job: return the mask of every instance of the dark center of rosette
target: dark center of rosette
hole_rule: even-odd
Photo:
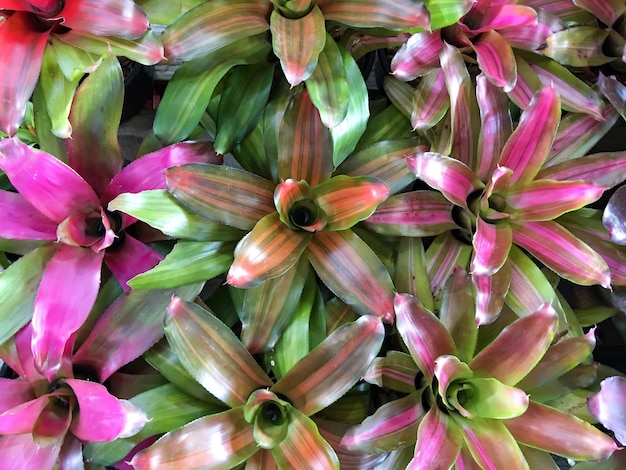
[[[299,228],[305,229],[314,225],[317,223],[319,213],[317,208],[313,202],[309,200],[302,200],[295,203],[288,213],[289,221],[295,226]]]
[[[272,401],[268,401],[261,406],[260,412],[260,417],[265,424],[268,425],[278,426],[282,424],[286,421],[286,415],[285,410],[281,406],[276,403]]]

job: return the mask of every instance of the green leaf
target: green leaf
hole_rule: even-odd
[[[165,323],[165,333],[169,343],[189,373],[206,389],[217,398],[232,407],[243,405],[254,390],[264,387],[268,387],[273,383],[258,365],[247,350],[230,329],[211,313],[204,310],[197,305],[174,297],[170,303]]]
[[[609,35],[609,31],[592,26],[579,26],[559,31],[550,36],[546,40],[546,47],[542,49],[542,53],[547,56],[562,64],[576,67],[597,66],[602,65],[615,60],[615,58],[606,56],[603,52],[603,45]]]
[[[179,240],[171,251],[156,267],[129,280],[128,285],[135,289],[149,289],[174,287],[209,280],[227,271],[232,264],[235,242],[216,241],[212,242],[200,242]]]
[[[186,208],[203,217],[234,227],[246,230],[252,229],[258,221],[268,214],[275,211],[273,200],[275,185],[271,182],[253,174],[240,169],[208,164],[189,164],[171,168],[165,172],[168,191]]]
[[[259,285],[246,290],[241,318],[242,326],[241,341],[253,355],[273,348],[287,326],[292,324],[292,317],[295,311],[299,310],[304,298],[311,295],[303,290],[311,268],[305,257],[301,259],[281,276],[267,280]],[[308,326],[304,334],[308,335]]]
[[[169,345],[166,339],[162,337],[162,340],[157,343],[150,349],[144,353],[143,357],[150,366],[151,366],[170,382],[185,393],[209,404],[213,403],[218,400],[213,396],[194,379],[184,367],[175,353]]]
[[[367,89],[364,79],[358,66],[350,54],[342,47],[339,48],[344,64],[348,86],[350,91],[348,101],[348,109],[345,117],[341,122],[331,129],[331,133],[333,141],[333,163],[336,168],[355,148],[366,128],[369,115],[369,102]]]
[[[420,370],[410,355],[406,353],[390,349],[384,357],[377,357],[371,364],[363,378],[367,382],[375,385],[404,393],[413,393],[416,389],[416,381]]]
[[[387,270],[375,253],[351,229],[333,232],[319,232],[315,234],[308,247],[306,253],[315,270],[325,284],[341,299],[360,313],[364,315],[378,315],[388,322],[392,322],[394,316],[393,299],[394,286]]]
[[[204,2],[206,0],[171,0],[167,2],[163,2],[160,0],[136,0],[136,3],[142,8],[149,18],[151,24],[169,25],[175,21],[180,16],[196,6]]]
[[[367,123],[366,129],[359,141],[356,150],[359,151],[369,146],[385,140],[392,140],[399,139],[403,140],[411,138],[416,140],[416,144],[422,143],[415,138],[415,134],[412,129],[409,119],[403,115],[401,111],[392,104],[385,109],[372,117]],[[428,150],[425,146],[423,151]]]
[[[282,15],[279,10],[272,11],[270,18],[270,28],[274,53],[279,59],[286,78],[292,87],[309,78],[317,66],[318,57],[323,49],[326,41],[326,35],[324,16],[318,6],[314,4],[311,10],[303,17],[290,19]]]
[[[319,56],[317,65],[311,76],[306,81],[306,87],[309,92],[311,100],[320,113],[322,123],[330,129],[340,123],[346,116],[348,109],[348,102],[350,93],[344,68],[344,63],[338,46],[329,34],[327,35],[326,44]]]
[[[168,469],[207,468],[224,469],[233,468],[245,461],[259,450],[253,436],[253,426],[245,421],[241,407],[211,415],[195,420],[183,427],[167,433],[151,446],[135,455],[130,463],[135,469]]]
[[[124,81],[121,66],[116,57],[109,55],[103,59],[99,67],[83,81],[77,92],[73,102],[69,121],[73,129],[71,138],[68,142],[68,150],[72,169],[76,170],[94,190],[99,195],[103,195],[110,180],[119,173],[123,165],[122,151],[118,139],[118,130],[123,107]]]
[[[306,279],[302,289],[297,294],[296,305],[293,306],[293,314],[289,316],[289,322],[276,342],[272,352],[270,365],[277,380],[283,377],[298,361],[309,353],[311,348],[309,338],[309,331],[313,305],[318,291],[314,275],[312,270],[308,269]],[[305,261],[304,265],[308,268],[308,261]],[[275,293],[280,294],[280,290],[276,290]],[[281,310],[280,315],[284,315]]]
[[[294,408],[290,410],[288,433],[283,441],[270,451],[279,469],[314,468],[329,470],[339,470],[339,460],[333,449],[324,439],[319,432],[316,424],[307,416]]]
[[[74,29],[56,36],[61,40],[67,44],[97,55],[103,56],[109,53],[117,57],[122,56],[145,65],[154,65],[164,59],[163,52],[163,47],[159,38],[152,31],[148,31],[140,38],[132,40],[122,38],[114,36],[104,37],[95,35]]]
[[[107,55],[108,49],[103,49],[101,53],[92,53],[85,50],[65,43],[56,36],[51,36],[50,41],[50,48],[54,53],[58,65],[66,79],[70,81],[77,79],[82,78],[84,74],[93,72],[101,62],[104,56]]]
[[[176,71],[167,86],[156,114],[153,127],[155,135],[164,145],[185,140],[196,127],[206,109],[218,83],[230,69],[236,65],[257,63],[263,61],[270,49],[266,41],[261,36],[253,36],[244,38],[218,50],[198,59],[183,63]]]
[[[394,284],[398,292],[404,292],[410,294],[419,299],[424,307],[431,311],[434,311],[434,303],[428,279],[425,262],[425,253],[422,241],[418,238],[408,237],[403,237],[400,241],[398,249],[396,270],[394,276]]]
[[[346,393],[361,378],[381,347],[384,335],[384,328],[379,318],[367,315],[336,330],[323,342],[289,370],[271,389],[275,394],[284,394],[297,409],[309,416],[328,406]]]
[[[213,0],[203,2],[185,13],[166,29],[162,36],[167,59],[179,59],[187,61],[228,49],[230,45],[248,37],[263,33],[269,29],[267,18],[271,2],[262,0]]]
[[[444,1],[438,0],[424,0],[424,3],[430,15],[430,30],[434,31],[453,24],[455,23],[471,9],[473,2],[469,0],[448,0]]]
[[[176,202],[176,199],[164,190],[151,190],[138,193],[123,193],[108,204],[108,211],[120,211],[130,215],[144,222],[171,237],[200,241],[219,241],[238,240],[243,236],[243,232],[238,229],[206,219],[186,209]]]
[[[410,119],[413,112],[415,99],[414,96],[416,90],[410,85],[391,76],[387,76],[383,82],[383,88],[387,97],[388,97],[394,106],[404,115]]]
[[[292,98],[285,111],[280,127],[278,137],[278,169],[281,180],[292,179],[296,181],[305,180],[311,187],[315,186],[330,177],[333,169],[333,163],[331,159],[332,145],[330,131],[322,124],[319,112],[310,99],[308,91],[304,90]]]
[[[216,400],[212,403],[200,400],[187,394],[172,384],[166,384],[135,396],[129,400],[134,405],[140,408],[147,414],[148,421],[140,432],[129,438],[103,443],[87,443],[83,451],[85,456],[88,460],[101,465],[110,465],[123,459],[133,448],[138,443],[151,436],[171,431],[201,417],[224,411],[225,407],[222,403]]]
[[[51,131],[56,136],[64,139],[69,137],[72,133],[72,129],[68,119],[70,108],[74,94],[79,82],[81,75],[77,76],[72,80],[68,80],[59,67],[53,48],[49,47],[45,49],[41,70],[40,82],[44,97],[46,100],[46,106],[51,122]]]
[[[219,104],[217,118],[217,132],[215,137],[214,148],[220,154],[226,154],[255,128],[267,103],[274,74],[274,64],[260,63],[259,64],[243,65],[238,66],[233,69],[225,85],[225,90],[222,95]]]
[[[393,30],[412,30],[416,29],[425,30],[430,29],[430,15],[423,2],[411,0],[318,0],[327,21],[334,21],[358,28],[381,28]]]
[[[0,345],[8,340],[22,327],[31,320],[35,297],[41,277],[48,263],[58,248],[56,244],[49,243],[30,252],[16,261],[0,274]]]
[[[33,95],[33,109],[34,125],[36,130],[38,143],[40,149],[56,157],[67,164],[68,159],[66,141],[55,136],[52,131],[52,123],[50,119],[49,112],[46,106],[45,99],[42,88],[41,79],[35,89]],[[22,138],[19,139],[24,141]]]

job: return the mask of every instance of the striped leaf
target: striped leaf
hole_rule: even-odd
[[[195,420],[183,427],[167,433],[152,445],[136,454],[129,463],[133,468],[143,470],[177,470],[183,468],[232,468],[245,461],[258,451],[258,446],[254,439],[252,426],[244,420],[242,408],[238,408],[211,415]],[[176,448],[176,452],[171,451]]]
[[[328,470],[339,470],[339,460],[334,450],[324,439],[319,432],[316,424],[307,416],[295,408],[289,411],[289,425],[287,435],[282,442],[271,450],[271,454],[278,468],[318,468]]]
[[[245,404],[252,392],[263,387],[269,387],[272,383],[232,331],[211,313],[204,310],[197,305],[174,296],[168,307],[165,323],[165,334],[170,345],[188,372],[210,393],[231,407],[235,407]]]
[[[108,204],[108,211],[119,211],[132,216],[159,230],[168,236],[190,240],[204,241],[237,240],[244,235],[239,229],[209,220],[188,210],[176,202],[176,199],[165,190],[149,190],[138,193],[125,193],[121,194]]]
[[[526,249],[534,256],[557,273],[562,277],[578,284],[585,285],[599,284],[607,288],[610,284],[610,273],[606,262],[591,248],[554,221],[544,221],[542,222],[524,222],[517,224],[513,227],[513,242]]]
[[[343,59],[339,50],[339,45],[328,35],[324,48],[319,55],[317,65],[310,77],[306,81],[306,87],[309,92],[311,100],[319,112],[323,124],[329,128],[333,128],[343,120],[347,114],[350,91],[347,82]]]
[[[327,37],[325,27],[324,17],[318,6],[315,4],[308,14],[299,18],[288,18],[284,16],[277,10],[272,11],[270,18],[270,29],[272,36],[272,43],[274,52],[279,59],[286,78],[293,88],[311,76],[317,65],[319,56],[324,48]]]
[[[186,208],[203,217],[234,227],[246,230],[250,230],[264,216],[275,211],[273,200],[274,184],[258,176],[239,169],[207,164],[188,164],[177,167],[172,167],[165,172],[165,178],[169,192]]]
[[[362,315],[378,315],[388,322],[392,322],[394,316],[393,305],[393,294],[394,288],[388,271],[373,251],[351,230],[331,232],[321,232],[315,233],[307,249],[307,255],[316,272],[324,283],[341,299]]]
[[[271,49],[262,36],[252,36],[243,38],[198,59],[185,62],[178,68],[169,82],[156,114],[153,126],[154,133],[162,145],[185,140],[197,126],[206,109],[218,83],[230,69],[236,65],[262,62],[264,58]],[[211,5],[216,2],[206,2],[205,5]],[[212,28],[211,24],[206,25]]]
[[[394,195],[379,205],[374,213],[363,222],[369,229],[379,234],[390,235],[398,235],[407,237],[422,237],[436,235],[457,228],[457,225],[452,218],[452,205],[439,191],[419,190]]]
[[[303,290],[310,268],[308,261],[303,257],[282,275],[268,280],[259,285],[246,290],[241,315],[242,330],[240,336],[242,342],[252,354],[256,354],[267,351],[273,348],[287,326],[291,324],[293,314],[300,304],[302,297],[306,297],[310,293]],[[308,336],[308,326],[306,330]]]
[[[389,194],[389,188],[382,182],[374,178],[365,176],[359,177],[351,177],[343,175],[338,175],[316,186],[312,191],[315,203],[324,213],[327,218],[326,230],[344,230],[350,228],[360,221],[371,215],[379,204],[386,199]]]
[[[213,0],[208,2],[204,2],[193,8],[180,17],[166,29],[161,38],[165,48],[165,56],[169,59],[192,60],[215,52],[241,39],[265,32],[270,28],[267,19],[271,3],[266,0]]]
[[[377,178],[386,184],[392,193],[398,192],[414,181],[415,177],[408,169],[406,157],[407,157],[425,150],[425,146],[420,146],[416,139],[385,140],[382,136],[379,141],[367,146],[353,154],[338,167],[336,173],[351,176],[369,176]]]
[[[378,353],[384,336],[384,327],[379,317],[363,316],[354,322],[343,326],[333,332],[317,347],[295,365],[270,389],[273,393],[285,395],[294,406],[305,415],[309,416],[325,408],[342,396],[359,381],[372,361]]]
[[[430,28],[430,14],[421,1],[403,0],[320,0],[318,2],[326,20],[338,22],[355,28],[383,28],[393,30],[403,30],[419,28],[426,30]]]
[[[123,56],[142,64],[147,65],[154,65],[164,59],[163,46],[158,36],[153,31],[148,31],[141,37],[137,39],[131,40],[113,36],[102,37],[82,31],[72,30],[55,37],[66,44],[90,53],[103,56],[109,53],[115,56]]]
[[[434,303],[426,270],[426,263],[424,247],[420,238],[414,237],[403,237],[400,241],[398,246],[397,253],[396,269],[394,277],[394,283],[398,292],[402,292],[410,294],[419,299],[426,308],[432,311],[434,310]]]
[[[413,129],[419,131],[429,129],[438,123],[449,109],[450,105],[444,74],[440,68],[426,73],[424,77],[420,80],[413,97],[413,108],[411,114],[411,122]]]
[[[512,170],[511,184],[528,182],[534,178],[541,168],[550,151],[553,139],[556,132],[560,117],[560,101],[555,89],[551,86],[547,86],[535,95],[529,106],[524,110],[519,124],[503,148],[499,164]]]
[[[296,181],[305,180],[312,188],[328,178],[333,170],[332,153],[332,144],[330,132],[322,123],[319,112],[310,99],[308,91],[304,91],[293,97],[286,110],[279,130],[278,149],[278,155],[279,175],[283,180],[292,179]]]
[[[282,275],[297,262],[311,240],[312,233],[300,230],[294,230],[281,223],[278,212],[272,212],[260,220],[254,227],[238,244],[234,253],[235,258],[227,276],[227,282],[234,287],[245,288],[252,287],[268,279]]]

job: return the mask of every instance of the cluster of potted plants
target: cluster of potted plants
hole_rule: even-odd
[[[626,151],[595,151],[594,146],[626,117],[625,61],[626,3],[613,0],[541,1],[431,0],[0,0],[0,240],[0,449],[3,469],[179,468],[382,469],[556,469],[555,454],[578,469],[618,469],[626,465],[626,381],[622,371],[594,359],[597,324],[609,320],[620,326],[623,313],[615,305],[576,306],[562,287],[597,286],[608,294],[626,284],[626,195],[619,188],[626,178]],[[120,56],[147,65],[176,60],[182,63],[166,86],[150,132],[131,162],[124,160],[117,138],[125,92]],[[224,155],[232,155],[238,166],[223,165]]]

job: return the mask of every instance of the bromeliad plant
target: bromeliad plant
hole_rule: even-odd
[[[452,469],[556,469],[551,453],[579,462],[575,468],[619,469],[624,463],[624,372],[601,362],[607,318],[624,348],[620,287],[626,284],[626,212],[623,205],[626,150],[592,148],[626,115],[623,54],[624,4],[612,1],[320,0],[106,0],[0,0],[0,132],[0,274],[0,448],[8,469],[107,468]],[[131,161],[124,161],[117,138],[124,92],[118,55],[146,64],[180,62],[159,103],[152,128]],[[611,302],[580,306],[577,285],[601,290]]]

